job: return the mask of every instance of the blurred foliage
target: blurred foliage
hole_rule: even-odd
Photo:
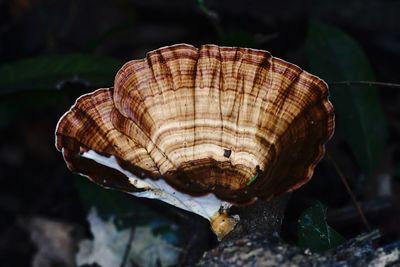
[[[76,256],[78,266],[86,265],[115,266],[144,266],[148,267],[159,266],[166,266],[177,265],[179,254],[181,250],[154,233],[149,226],[133,227],[123,230],[119,230],[115,225],[114,218],[104,220],[98,216],[96,209],[91,209],[88,219],[93,239],[84,239],[79,242],[79,250]],[[126,245],[130,242],[130,246]]]
[[[249,47],[256,47],[256,43],[253,35],[245,31],[241,31],[237,30],[239,31],[228,32],[226,33],[222,36],[221,45],[228,46]]]
[[[367,176],[371,174],[380,162],[387,139],[387,127],[376,87],[361,85],[333,85],[334,81],[371,81],[375,79],[373,70],[363,49],[355,39],[335,26],[314,20],[310,21],[306,38],[303,44],[308,13],[302,10],[291,11],[285,6],[285,16],[272,14],[277,9],[261,10],[258,18],[252,3],[249,10],[236,9],[234,13],[218,8],[221,4],[207,5],[207,0],[192,0],[190,9],[196,5],[199,10],[187,12],[177,7],[172,13],[153,7],[151,3],[140,3],[137,8],[135,1],[117,1],[118,8],[110,4],[92,6],[91,2],[73,2],[57,3],[49,1],[46,6],[30,1],[10,1],[14,16],[25,20],[12,19],[9,34],[3,36],[4,60],[42,53],[77,52],[72,54],[38,56],[0,65],[0,129],[10,126],[17,113],[22,118],[33,110],[49,111],[48,123],[55,123],[57,118],[70,107],[77,95],[96,88],[112,86],[115,75],[124,62],[115,58],[94,55],[95,52],[126,58],[131,58],[153,48],[178,42],[186,42],[196,44],[214,42],[220,45],[260,48],[270,51],[277,55],[301,61],[305,53],[310,72],[319,76],[330,83],[330,98],[335,108],[337,132],[340,138],[348,144],[362,172]],[[109,239],[110,245],[121,245],[117,252],[123,252],[128,234],[125,229],[144,225],[151,230],[146,235],[163,238],[155,243],[140,241],[136,244],[144,244],[149,248],[157,248],[165,240],[177,246],[183,240],[172,218],[162,215],[168,213],[155,209],[150,200],[138,199],[125,193],[103,188],[83,177],[71,174],[67,179],[73,177],[81,205],[71,210],[84,209],[87,213],[94,208],[98,211],[101,220],[116,226],[116,232],[126,231],[114,239],[102,229],[97,233]],[[313,252],[321,252],[335,247],[345,242],[344,238],[327,224],[326,217],[327,207],[319,202],[303,211],[297,222],[298,245]],[[392,45],[396,43],[382,37],[389,32],[384,31],[373,41]],[[155,258],[155,252],[137,254],[150,260]],[[395,178],[400,180],[400,163],[397,161]],[[60,153],[53,162],[65,166]],[[348,25],[335,19],[328,19],[346,27],[360,24]],[[189,243],[187,248],[198,249],[203,247]],[[323,195],[331,184],[324,181],[326,186],[321,191]],[[380,73],[397,68],[389,65]],[[383,27],[378,27],[368,35],[372,36]],[[55,150],[53,143],[43,149]],[[385,79],[393,78],[394,74],[385,76],[379,75]],[[19,43],[5,42],[14,38]],[[43,138],[54,139],[53,133]],[[248,184],[260,176],[258,172]],[[20,185],[19,179],[12,179],[16,184]],[[32,116],[26,116],[30,119],[38,114],[33,112]],[[33,139],[28,130],[25,135]],[[100,250],[94,249],[101,255],[105,255]],[[18,128],[20,120],[14,120]],[[23,13],[30,8],[32,13]],[[34,5],[40,12],[32,10]],[[23,168],[32,167],[25,163]],[[100,240],[99,245],[108,243]],[[190,242],[197,242],[194,237]]]
[[[5,126],[12,119],[15,114],[22,114],[31,110],[49,108],[55,109],[66,102],[66,96],[72,92],[67,92],[72,83],[80,87],[108,87],[113,85],[113,81],[116,74],[124,62],[112,58],[95,56],[88,54],[68,54],[56,56],[43,56],[26,59],[0,66],[0,93],[2,97],[0,101],[0,127]],[[79,194],[81,202],[87,213],[93,206],[99,211],[100,215],[105,217],[114,216],[118,227],[125,228],[133,224],[147,225],[170,241],[177,242],[177,236],[170,226],[171,222],[146,206],[136,203],[130,195],[112,190],[102,188],[83,177],[76,175],[75,184]]]
[[[160,237],[171,244],[178,245],[180,244],[178,229],[173,227],[173,222],[140,202],[136,201],[134,197],[126,193],[108,189],[101,187],[84,177],[75,174],[75,184],[78,191],[81,202],[87,214],[89,214],[94,208],[102,218],[109,219],[115,219],[115,226],[120,230],[126,229],[132,227],[133,225],[137,226],[142,225],[147,227],[151,230],[153,234]]]
[[[15,113],[24,112],[37,108],[50,107],[54,108],[65,99],[58,89],[64,88],[67,83],[74,82],[90,87],[105,87],[112,86],[115,75],[124,62],[116,59],[80,53],[54,56],[41,56],[13,62],[0,66],[0,127],[9,120]],[[376,88],[372,86],[345,86],[333,85],[329,87],[337,118],[337,128],[353,152],[363,172],[368,175],[375,169],[382,156],[387,137],[387,128]],[[354,39],[334,26],[311,20],[305,45],[310,71],[329,82],[340,81],[374,80],[373,71],[362,49]],[[139,205],[127,194],[102,188],[84,178],[77,176],[75,182],[82,203],[87,213],[94,206],[102,216],[115,215],[119,227],[123,228],[133,223],[150,225],[154,232],[167,236],[171,241],[177,238],[170,226],[171,222],[143,205]],[[316,252],[332,248],[344,242],[343,237],[331,228],[326,222],[326,207],[318,202],[316,205],[304,211],[298,221],[298,245]],[[220,34],[220,41],[222,45],[249,47],[256,47],[254,36],[246,31],[236,30]],[[85,51],[93,51],[110,37],[124,29],[133,25],[131,21],[123,21],[86,45]],[[214,24],[218,24],[218,18],[208,9],[203,0],[195,0],[199,9],[208,14]],[[219,29],[221,25],[216,25],[217,31],[223,32]]]
[[[0,93],[15,92],[20,90],[47,89],[57,89],[61,87],[65,81],[77,80],[85,84],[96,84],[112,86],[112,82],[117,71],[124,63],[120,61],[112,58],[94,56],[87,54],[66,54],[68,55],[50,56],[41,56],[22,60],[0,66]]]
[[[89,212],[92,207],[96,207],[97,211],[101,214],[115,214],[120,215],[125,214],[129,214],[132,212],[133,204],[131,200],[132,197],[125,193],[113,190],[109,190],[99,186],[91,181],[85,177],[79,175],[75,175],[75,185],[78,190],[81,201],[86,211]]]
[[[356,85],[346,86],[330,85],[330,92],[331,100],[335,108],[335,112],[337,116],[337,128],[345,140],[350,146],[363,172],[368,176],[376,168],[382,157],[387,137],[387,128],[384,116],[379,100],[377,89],[373,86],[365,86]],[[371,67],[362,49],[358,43],[348,35],[336,27],[316,21],[311,21],[306,42],[306,50],[310,66],[310,71],[329,82],[340,81],[374,81],[374,76]]]
[[[50,91],[35,91],[31,91],[17,92],[13,93],[1,94],[0,90],[0,128],[4,127],[8,125],[12,122],[14,117],[19,114],[24,114],[28,113],[33,110],[44,109],[48,108],[55,109],[65,100],[65,96],[61,95],[59,92],[54,90]]]
[[[395,166],[395,170],[394,174],[395,180],[396,178],[399,182],[400,180],[400,162],[397,162]]]
[[[178,238],[171,227],[172,222],[146,206],[136,201],[134,197],[126,193],[104,188],[90,181],[85,177],[79,175],[75,175],[75,184],[78,191],[81,202],[87,214],[95,207],[101,217],[113,217],[117,219],[116,224],[120,230],[133,225],[146,225],[152,228],[155,234],[159,234],[166,238],[169,242],[176,243]]]
[[[0,127],[7,125],[12,119],[14,115],[29,112],[29,110],[51,108],[56,109],[61,103],[65,103],[66,98],[60,90],[68,87],[72,84],[76,84],[82,87],[105,87],[112,86],[115,74],[124,63],[119,60],[111,58],[94,56],[89,54],[66,54],[68,55],[48,56],[40,56],[0,65]]]
[[[196,3],[198,8],[205,13],[209,13],[209,10],[204,2],[204,0],[195,0],[195,4]]]
[[[137,24],[137,22],[134,17],[131,17],[127,19],[110,26],[110,28],[101,34],[97,36],[96,36],[86,44],[83,50],[87,52],[93,52],[100,47],[120,34],[126,30],[130,29],[134,29]]]
[[[311,252],[322,252],[329,249],[333,248],[345,242],[344,238],[327,224],[326,219],[326,214],[327,208],[321,202],[317,202],[315,205],[303,211],[298,221],[298,245],[305,249],[310,249]]]

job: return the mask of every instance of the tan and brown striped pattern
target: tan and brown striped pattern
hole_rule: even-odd
[[[198,49],[189,45],[182,44],[162,48],[148,53],[145,59],[129,61],[116,75],[114,89],[101,89],[81,97],[66,115],[60,120],[56,133],[56,147],[64,152],[64,157],[70,169],[89,175],[93,180],[101,184],[106,171],[98,172],[94,162],[84,162],[78,153],[90,149],[107,156],[114,155],[122,166],[140,177],[146,176],[157,179],[161,177],[178,190],[192,194],[215,193],[219,198],[236,203],[249,202],[257,197],[268,199],[278,194],[296,189],[310,179],[315,166],[324,154],[324,145],[333,134],[334,126],[334,117],[332,105],[328,100],[328,89],[323,81],[294,65],[272,56],[266,51],[242,48],[219,47],[214,45],[205,45]],[[126,179],[119,177],[107,182],[106,186],[128,191],[136,190]],[[258,177],[252,184],[247,184],[258,172]]]

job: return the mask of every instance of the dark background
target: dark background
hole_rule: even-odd
[[[54,147],[54,129],[59,118],[73,103],[77,96],[102,86],[112,86],[115,73],[125,61],[146,56],[146,52],[167,45],[186,43],[196,46],[207,43],[263,49],[320,76],[330,82],[351,80],[373,80],[390,83],[400,83],[399,67],[400,59],[400,1],[357,0],[349,1],[232,1],[150,0],[84,1],[16,0],[0,2],[0,261],[2,266],[30,266],[39,245],[31,241],[33,219],[41,218],[70,226],[68,234],[74,240],[90,235],[85,217],[90,207],[96,206],[106,214],[132,212],[134,223],[161,220],[178,225],[179,246],[185,250],[180,263],[189,265],[205,250],[216,244],[206,222],[199,218],[155,201],[139,200],[83,182],[67,170],[61,155]],[[296,243],[296,222],[303,210],[318,200],[328,206],[328,223],[347,239],[367,230],[367,226],[363,224],[332,162],[336,162],[348,181],[355,197],[362,205],[371,228],[378,228],[382,231],[381,245],[399,240],[400,230],[399,210],[400,142],[400,89],[393,86],[350,86],[331,86],[332,101],[337,111],[337,132],[326,149],[333,160],[324,159],[319,165],[311,182],[292,195],[283,227],[283,236],[289,242]],[[363,123],[364,130],[344,119],[348,115]],[[364,150],[372,151],[372,157],[363,160]],[[70,266],[59,262],[51,266]],[[324,34],[317,35],[315,29],[321,30]],[[347,36],[337,35],[336,29]]]

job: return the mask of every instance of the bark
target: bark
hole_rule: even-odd
[[[269,236],[280,231],[286,205],[289,198],[290,194],[286,194],[275,198],[269,202],[258,200],[254,204],[246,206],[240,207],[232,207],[230,213],[239,215],[240,220],[233,231],[224,238],[223,242],[226,242],[230,240],[236,239],[247,234],[258,232],[266,236]]]
[[[334,249],[329,250],[323,253],[312,253],[308,250],[301,249],[293,244],[288,244],[280,238],[279,233],[284,211],[288,197],[287,195],[276,198],[272,201],[267,203],[259,201],[252,205],[233,209],[231,213],[237,213],[240,217],[240,221],[234,230],[224,238],[220,244],[212,250],[205,253],[196,266],[203,267],[215,267],[254,266],[344,266],[400,266],[400,242],[393,243],[385,247],[375,248],[373,242],[379,238],[380,234],[378,230],[362,234],[348,241],[344,244]]]

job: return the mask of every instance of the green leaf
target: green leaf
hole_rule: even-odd
[[[118,70],[123,64],[120,60],[104,57],[99,57],[87,54],[66,54],[68,55],[50,56],[42,56],[26,59],[11,63],[5,64],[0,66],[0,93],[13,92],[21,90],[44,89],[56,89],[63,85],[62,83],[69,80],[76,80],[90,84],[97,84],[113,86],[114,78]]]
[[[365,174],[369,175],[374,169],[382,156],[387,137],[387,128],[378,95],[377,88],[373,86],[337,86],[330,86],[331,101],[334,105],[337,118],[337,129],[343,136],[346,141],[350,146],[360,166]],[[306,42],[306,49],[310,66],[310,71],[329,82],[340,81],[356,81],[365,80],[374,81],[374,76],[372,70],[364,52],[358,43],[348,35],[336,27],[316,21],[310,21],[308,36]]]
[[[259,175],[257,172],[256,175],[251,178],[247,183],[246,186],[247,186],[251,185],[258,177]]]
[[[258,177],[262,175],[262,172],[259,166],[257,164],[256,168],[256,172],[255,176],[254,176],[247,182],[246,186],[248,186],[252,184]]]
[[[328,225],[326,221],[326,212],[327,208],[322,203],[318,202],[315,205],[305,210],[301,215],[298,221],[298,245],[305,249],[310,249],[311,252],[321,252],[335,247],[345,242],[345,239],[337,232]]]

